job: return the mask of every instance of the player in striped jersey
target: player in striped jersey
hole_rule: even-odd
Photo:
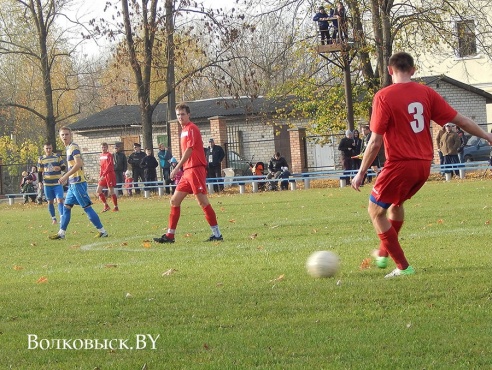
[[[56,198],[60,217],[60,223],[64,209],[64,195],[63,186],[57,182],[62,176],[62,172],[66,167],[65,162],[60,154],[54,154],[52,144],[46,143],[43,148],[45,153],[44,155],[38,158],[38,175],[39,183],[43,183],[44,193],[48,203],[48,209],[52,220],[52,224],[57,224],[55,213],[54,201]]]

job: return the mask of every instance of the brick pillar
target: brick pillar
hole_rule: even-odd
[[[295,129],[289,129],[291,157],[292,168],[290,170],[291,173],[296,173],[307,172],[306,161],[306,128],[297,128]]]
[[[437,149],[437,144],[436,139],[439,132],[442,128],[441,126],[432,121],[431,122],[431,128],[430,126],[432,140],[434,157],[433,163],[435,164],[439,164],[440,160],[439,155]]]
[[[213,137],[215,144],[221,146],[225,150],[225,143],[227,143],[227,122],[225,118],[221,116],[209,117],[210,125],[211,137],[203,138],[205,146],[208,146],[208,140]],[[221,169],[225,168],[226,164],[226,159],[224,158],[221,165]]]
[[[181,150],[180,142],[181,130],[182,132],[181,126],[178,121],[179,120],[173,120],[169,122],[170,127],[171,143],[171,152],[175,158],[179,161],[180,160],[182,155]]]

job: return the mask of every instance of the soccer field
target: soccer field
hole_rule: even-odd
[[[491,369],[492,360],[492,281],[491,277],[492,185],[491,180],[430,181],[406,206],[406,221],[401,232],[401,243],[417,275],[385,280],[383,276],[394,268],[393,262],[384,271],[366,263],[378,241],[367,214],[368,186],[358,193],[349,188],[330,188],[249,194],[211,195],[210,200],[216,211],[225,242],[205,243],[211,232],[197,203],[190,197],[184,201],[175,244],[162,245],[149,242],[166,228],[169,208],[168,198],[119,198],[119,213],[107,212],[100,215],[110,238],[94,239],[95,231],[82,210],[76,207],[65,240],[48,241],[48,235],[56,232],[45,205],[0,204],[2,223],[0,266],[3,272],[0,295],[0,365],[7,369],[412,369]],[[312,279],[305,270],[306,258],[316,250],[331,250],[341,258],[341,271],[332,279]],[[103,208],[99,202],[94,206],[98,212]]]

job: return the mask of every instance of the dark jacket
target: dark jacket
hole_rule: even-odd
[[[288,165],[284,157],[279,157],[278,160],[275,156],[270,159],[270,160],[268,168],[270,172],[274,173],[277,172],[282,171],[282,167],[288,167]]]
[[[209,167],[215,167],[220,166],[223,159],[224,159],[225,155],[224,151],[221,146],[215,145],[213,147],[211,146],[208,147],[205,152],[207,162]]]
[[[135,152],[129,155],[128,160],[128,165],[129,163],[132,167],[133,168],[142,168],[141,165],[142,160],[146,157],[146,156],[145,152],[141,151],[139,153]]]
[[[313,21],[317,21],[318,22],[318,26],[320,30],[327,30],[329,27],[329,21],[324,19],[330,17],[330,15],[326,13],[318,12],[318,14],[317,12],[313,18]]]
[[[343,159],[344,158],[350,158],[355,154],[352,154],[355,147],[353,145],[354,141],[355,140],[347,137],[345,137],[341,139],[341,140],[338,147],[338,150],[342,152]]]
[[[119,151],[114,153],[113,154],[114,168],[115,172],[125,172],[127,169],[127,160],[126,155],[122,152]]]
[[[144,169],[146,180],[152,180],[156,178],[156,173],[157,173],[156,169],[159,165],[158,161],[157,160],[153,155],[148,155],[150,156],[145,156],[142,160],[140,164],[140,167]]]

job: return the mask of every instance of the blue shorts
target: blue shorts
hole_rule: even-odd
[[[44,185],[44,193],[47,200],[62,199],[63,199],[64,195],[64,192],[63,187],[60,183],[59,185],[55,185],[51,186]]]
[[[88,194],[87,187],[87,182],[83,182],[81,183],[77,183],[69,185],[65,201],[65,205],[68,206],[79,205],[83,208],[87,208],[93,204]]]

